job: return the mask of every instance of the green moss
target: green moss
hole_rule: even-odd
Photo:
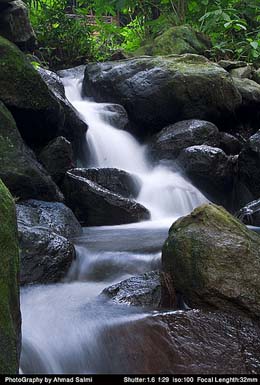
[[[50,107],[53,101],[47,86],[42,80],[40,76],[30,63],[24,54],[12,43],[0,36],[0,99],[8,105],[23,108],[41,110]]]
[[[190,26],[183,25],[170,28],[166,31],[153,40],[145,42],[143,46],[138,49],[135,53],[136,55],[140,55],[144,54],[153,56],[160,55],[178,54],[179,55],[187,53],[198,54],[204,54],[206,50],[210,48],[210,43],[206,36],[193,30]]]
[[[20,322],[19,299],[18,277],[19,269],[19,257],[18,242],[15,207],[13,200],[8,190],[0,179],[0,221],[1,225],[0,240],[0,328],[0,373],[11,374],[15,374],[18,369],[19,350]]]
[[[260,239],[259,235],[251,231],[223,208],[212,204],[208,204],[197,208],[191,214],[176,221],[170,229],[168,238],[163,248],[163,271],[170,274],[177,290],[184,294],[190,305],[197,307],[209,305],[221,309],[233,309],[250,313],[255,317],[260,317],[260,283],[259,279],[260,265]]]

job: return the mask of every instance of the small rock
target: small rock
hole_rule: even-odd
[[[108,297],[115,303],[122,303],[130,305],[141,306],[147,306],[155,308],[158,308],[160,304],[161,294],[160,274],[159,271],[155,271],[147,273],[132,277],[121,282],[104,289],[101,295]]]

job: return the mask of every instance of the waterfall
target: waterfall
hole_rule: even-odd
[[[137,352],[143,351],[144,346],[150,346],[146,360],[153,359],[156,350],[156,365],[162,373],[165,367],[165,345],[171,337],[161,324],[160,320],[156,321],[157,310],[114,303],[99,295],[103,289],[135,275],[160,269],[161,261],[161,249],[166,238],[170,224],[178,217],[188,213],[196,206],[206,201],[205,197],[179,174],[161,165],[153,166],[147,159],[145,146],[140,145],[132,135],[109,124],[107,104],[99,104],[89,100],[83,100],[81,96],[81,80],[65,77],[64,82],[67,96],[89,126],[86,137],[91,154],[91,162],[87,167],[116,167],[138,175],[142,182],[142,187],[137,200],[151,211],[153,221],[116,226],[92,227],[85,228],[82,235],[74,240],[77,256],[65,280],[57,284],[43,285],[30,285],[21,289],[22,333],[23,337],[20,373],[31,374],[70,374],[101,373],[105,374],[120,373],[140,373],[140,361],[135,359]],[[159,326],[162,337],[154,340],[154,332]],[[155,360],[149,366],[154,368]]]
[[[174,172],[165,166],[162,165],[152,166],[149,162],[146,156],[146,147],[142,145],[129,133],[125,131],[114,127],[108,123],[109,119],[107,107],[107,103],[96,103],[88,99],[83,99],[81,95],[82,79],[77,79],[73,77],[65,77],[63,81],[67,98],[79,112],[83,120],[87,123],[89,128],[86,137],[90,154],[90,167],[115,167],[138,175],[142,182],[142,187],[139,195],[137,201],[149,209],[153,220],[159,220],[167,218],[176,218],[189,213],[196,207],[208,201],[200,191],[193,186],[178,172]]]

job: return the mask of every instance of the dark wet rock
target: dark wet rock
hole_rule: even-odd
[[[18,225],[21,262],[20,284],[23,285],[35,283],[50,283],[57,282],[64,278],[70,267],[75,257],[75,250],[73,244],[65,238],[55,233],[50,231],[46,228],[39,226],[27,227],[29,226]]]
[[[73,211],[78,219],[82,224],[90,226],[109,225],[116,225],[126,223],[131,223],[149,219],[150,217],[149,211],[143,206],[131,199],[122,196],[85,177],[77,175],[77,170],[75,174],[73,169],[67,172],[63,185],[63,191],[65,195],[67,204]]]
[[[62,180],[67,171],[75,166],[74,161],[73,150],[70,142],[66,138],[62,137],[58,137],[50,142],[47,146],[43,148],[39,155],[39,159],[44,166],[55,182],[59,184]]]
[[[17,219],[20,226],[36,227],[40,227],[45,228],[57,234],[67,238],[72,238],[80,235],[82,231],[79,223],[71,210],[62,203],[54,202],[47,202],[35,200],[27,200],[29,201],[24,201],[17,205]]]
[[[0,329],[0,374],[18,374],[21,342],[21,321],[19,295],[19,256],[18,239],[15,210],[15,206],[11,195],[0,179],[0,216],[1,220],[0,243]]]
[[[118,128],[119,129],[126,129],[129,123],[128,115],[125,109],[122,105],[118,104],[107,104],[105,107],[105,113],[101,115],[103,119],[114,127]]]
[[[81,235],[81,227],[71,210],[62,203],[32,200],[28,200],[16,206],[19,236],[19,244],[21,252],[21,276],[20,280],[22,285],[33,283],[48,283],[57,282],[64,278],[68,271],[75,256],[75,250],[73,245],[68,239]]]
[[[14,43],[19,46],[20,49],[27,51],[33,50],[35,48],[36,38],[35,34],[30,23],[27,7],[24,2],[20,0],[5,2],[1,1],[0,16],[0,35],[1,35]],[[3,3],[6,4],[8,3],[8,6],[2,7]]]
[[[114,168],[92,168],[90,169],[78,168],[71,171],[74,175],[82,177],[90,180],[95,183],[96,183],[109,190],[126,198],[136,198],[140,192],[142,183],[138,176],[129,173],[123,170],[118,169]]]
[[[259,129],[260,107],[260,85],[254,81],[246,78],[242,79],[241,78],[233,77],[234,84],[237,88],[242,97],[242,102],[241,106],[237,109],[237,115],[238,119],[244,127],[244,129],[238,131],[248,131],[248,126]]]
[[[199,146],[192,146],[185,149],[181,152],[177,160],[178,163],[183,171],[197,187],[217,202],[227,205],[229,202],[229,194],[233,190],[234,165],[231,158],[228,157],[221,149],[205,145]]]
[[[247,225],[258,226],[259,228],[260,224],[260,199],[254,201],[249,203],[244,207],[240,209],[236,216],[244,223]]]
[[[64,114],[60,104],[57,99],[49,90],[47,86],[22,52],[13,44],[0,36],[0,98],[10,110],[13,115],[19,130],[23,138],[30,147],[35,148],[46,144],[58,135],[60,127],[63,127],[64,119]]]
[[[211,204],[202,206],[196,209],[189,215],[178,220],[172,226],[169,232],[169,236],[164,245],[162,257],[162,270],[170,274],[176,290],[184,296],[184,300],[189,306],[203,308],[217,308],[223,311],[240,312],[259,318],[260,314],[260,283],[259,279],[260,259],[260,236],[249,230],[237,219],[220,207]]]
[[[220,129],[233,119],[236,108],[241,104],[241,96],[234,85],[230,76],[223,68],[201,56],[187,54],[185,55],[175,55],[163,57],[141,57],[122,61],[101,63],[96,64],[92,63],[86,66],[83,88],[83,92],[88,96],[92,96],[98,101],[122,104],[126,108],[130,121],[139,127],[135,134],[139,136],[151,134],[170,124],[187,119],[200,119],[210,121],[214,123],[221,123]]]
[[[121,303],[130,305],[141,306],[146,306],[155,308],[159,308],[161,297],[161,292],[160,275],[159,271],[154,271],[152,272],[146,273],[129,278],[119,283],[113,285],[103,290],[101,295],[107,297],[116,303]]]
[[[187,121],[182,121],[169,126],[160,131],[153,139],[150,149],[153,158],[158,159],[175,159],[180,154],[181,150],[191,146],[204,144],[218,146],[219,142],[219,132],[217,127],[213,124],[209,122],[200,120],[185,120]]]
[[[20,199],[27,199],[32,198],[58,201],[62,201],[64,198],[61,192],[46,171],[38,161],[33,153],[24,143],[18,131],[14,120],[11,114],[4,105],[0,101],[0,176],[11,192],[14,196]]]
[[[135,53],[135,56],[148,55],[153,56],[162,55],[179,54],[177,55],[189,53],[194,54],[199,54],[203,55],[206,51],[210,49],[212,45],[209,38],[202,33],[196,31],[187,25],[182,25],[169,28],[164,32],[151,41],[145,42],[143,44]]]
[[[87,161],[87,154],[85,153],[87,150],[85,135],[88,127],[86,123],[82,119],[77,111],[68,100],[65,95],[65,90],[62,82],[60,78],[56,73],[42,68],[38,68],[39,73],[51,92],[52,92],[59,101],[63,110],[64,116],[64,123],[59,129],[58,135],[63,136],[69,140],[72,144],[74,152],[74,159],[80,158],[81,161]]]
[[[259,168],[260,162],[260,130],[255,135],[251,136],[241,152],[238,158],[238,170],[240,181],[244,183],[249,189],[253,195],[255,199],[258,199],[260,195],[260,166]]]
[[[220,132],[219,135],[219,148],[220,148],[228,155],[235,155],[239,154],[242,149],[243,146],[241,142],[234,136],[228,133],[224,132]]]
[[[243,61],[238,61],[224,60],[220,60],[218,63],[221,67],[228,71],[232,70],[233,69],[241,68],[242,67],[246,67],[247,65],[247,63]]]
[[[193,311],[164,313],[148,317],[144,317],[119,324],[109,326],[97,339],[97,343],[102,343],[103,348],[99,358],[103,365],[98,370],[104,373],[134,374],[138,373],[149,374],[176,374],[196,375],[229,374],[240,375],[260,373],[260,345],[259,341],[260,333],[259,326],[254,324],[250,319],[236,317],[218,312],[206,313],[202,311],[194,310]]]

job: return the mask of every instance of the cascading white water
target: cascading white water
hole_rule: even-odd
[[[150,333],[152,339],[147,342],[152,351],[157,350],[156,362],[162,373],[164,368],[165,349],[153,340],[153,326],[146,318],[154,314],[153,310],[113,304],[97,296],[104,288],[137,274],[160,268],[161,248],[167,236],[169,226],[176,218],[188,213],[196,206],[206,201],[205,197],[179,174],[161,165],[152,168],[147,159],[145,146],[140,145],[132,135],[107,123],[104,118],[108,113],[106,104],[99,104],[81,98],[81,80],[65,76],[64,81],[67,97],[79,112],[88,125],[87,140],[91,155],[91,164],[86,166],[101,167],[116,167],[138,175],[142,181],[142,188],[137,200],[151,211],[152,218],[159,221],[150,221],[128,225],[92,228],[85,228],[82,236],[75,240],[77,256],[65,281],[55,285],[30,286],[21,289],[21,306],[23,321],[23,343],[21,359],[21,373],[139,373],[140,368],[136,355],[137,351],[143,352],[145,344],[138,333],[128,332],[128,326],[144,319],[144,329]],[[129,353],[124,352],[124,343],[130,346],[134,359],[129,360]],[[121,350],[117,348],[119,337],[122,342]],[[127,326],[120,330],[120,325]],[[169,339],[162,336],[162,341]]]
[[[163,219],[169,217],[172,219],[187,214],[201,204],[206,202],[207,200],[201,193],[178,173],[172,171],[166,167],[161,165],[154,167],[150,165],[146,157],[146,150],[145,146],[140,145],[134,137],[126,131],[115,128],[104,120],[104,116],[109,113],[106,111],[107,103],[97,103],[82,98],[81,93],[82,80],[71,77],[66,77],[63,80],[67,97],[74,106],[79,112],[89,127],[87,134],[87,139],[91,157],[91,166],[96,167],[115,167],[138,175],[142,181],[142,188],[138,197],[137,201],[149,209],[153,220]]]

